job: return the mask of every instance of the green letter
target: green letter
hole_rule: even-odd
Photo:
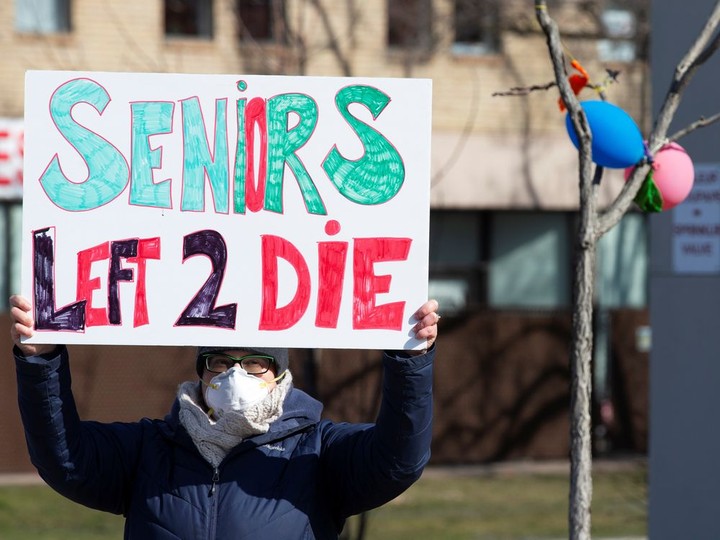
[[[327,213],[320,196],[307,170],[295,153],[299,149],[305,144],[312,134],[317,123],[318,112],[316,103],[308,96],[303,94],[282,94],[268,100],[268,164],[265,200],[265,209],[277,212],[283,211],[282,194],[284,164],[287,163],[297,180],[309,213],[323,215]],[[299,117],[298,123],[293,129],[287,130],[289,113],[296,113]]]
[[[213,157],[210,152],[205,126],[198,99],[192,98],[182,101],[184,149],[182,211],[204,211],[204,201],[205,173],[207,172],[214,198],[214,207],[216,212],[228,213],[228,154],[226,108],[227,102],[224,98],[216,100],[216,122]]]
[[[331,181],[342,195],[356,203],[366,205],[382,204],[396,195],[404,182],[405,170],[401,156],[389,141],[381,134],[353,116],[348,109],[350,104],[359,103],[366,106],[375,120],[391,100],[388,96],[376,88],[358,85],[345,88],[339,91],[336,97],[336,104],[341,114],[354,130],[361,141],[365,150],[364,156],[354,161],[346,159],[339,152],[335,144],[322,164]]]
[[[48,197],[58,206],[69,211],[79,211],[90,210],[106,204],[118,196],[127,185],[129,176],[128,166],[121,152],[109,142],[97,134],[76,123],[71,114],[73,107],[79,103],[88,103],[101,115],[111,99],[104,88],[94,81],[87,79],[75,79],[65,83],[54,92],[50,102],[50,113],[57,128],[81,156],[88,170],[88,177],[82,182],[71,182],[62,171],[57,153],[40,178],[40,182]]]
[[[246,210],[245,190],[246,176],[246,147],[245,120],[246,98],[237,99],[236,105],[237,125],[237,139],[235,157],[234,182],[234,212],[244,214]]]
[[[137,102],[131,104],[132,123],[130,204],[167,208],[171,208],[170,178],[157,183],[153,182],[152,170],[161,167],[161,148],[151,149],[148,138],[152,135],[172,132],[173,102]]]

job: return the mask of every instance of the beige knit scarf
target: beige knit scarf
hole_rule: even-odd
[[[201,405],[204,401],[201,395],[202,382],[184,382],[179,386],[177,396],[180,406],[179,421],[188,432],[200,454],[214,467],[218,466],[230,451],[247,437],[267,432],[271,423],[282,415],[284,400],[292,384],[292,375],[287,369],[285,375],[275,388],[260,402],[241,412],[232,411],[215,420],[209,417],[205,409]]]

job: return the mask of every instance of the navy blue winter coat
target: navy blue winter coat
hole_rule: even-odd
[[[72,393],[67,349],[61,346],[56,357],[24,357],[15,348],[19,404],[31,459],[44,480],[62,495],[89,507],[126,516],[125,538],[140,540],[161,539],[337,539],[346,517],[382,505],[407,489],[420,475],[430,456],[432,407],[432,364],[434,349],[423,355],[409,358],[386,353],[384,359],[384,383],[381,409],[376,424],[334,423],[320,418],[322,405],[299,389],[292,389],[286,398],[283,416],[271,425],[268,433],[248,438],[235,447],[216,470],[201,457],[184,428],[179,423],[177,401],[165,420],[144,419],[135,423],[98,423],[79,419]]]

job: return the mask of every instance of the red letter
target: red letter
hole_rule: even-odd
[[[406,260],[412,240],[408,238],[368,238],[354,240],[354,284],[353,329],[381,329],[400,330],[403,322],[403,313],[405,302],[398,302],[377,306],[375,304],[375,294],[388,293],[391,279],[390,275],[376,276],[373,267],[374,263],[380,261],[391,261]]]
[[[282,330],[293,326],[303,315],[308,307],[311,288],[309,271],[306,263],[301,254],[293,244],[280,237],[269,235],[262,235],[262,308],[259,329],[264,330]],[[297,275],[298,283],[295,296],[287,305],[281,308],[277,308],[278,290],[278,268],[277,257],[281,257],[292,265]]]
[[[262,210],[264,204],[267,160],[267,127],[265,101],[261,98],[253,98],[248,104],[246,110],[246,149],[247,153],[246,176],[246,208],[254,213]],[[260,133],[260,154],[257,179],[255,179],[255,128],[256,124]]]
[[[318,269],[319,277],[317,307],[315,326],[325,328],[336,328],[341,301],[348,242],[320,242],[318,249]]]
[[[137,276],[137,281],[135,293],[134,320],[134,327],[145,325],[149,323],[149,318],[147,310],[146,283],[146,265],[147,259],[160,259],[160,237],[146,239],[140,239],[138,246],[138,256],[127,260],[130,262],[137,263],[138,267]]]
[[[79,252],[77,257],[78,271],[77,278],[76,297],[78,301],[86,299],[85,312],[86,327],[97,326],[108,326],[109,322],[106,308],[96,308],[92,306],[92,301],[93,291],[100,289],[100,279],[97,277],[90,279],[91,267],[93,262],[109,259],[109,243],[107,242]]]

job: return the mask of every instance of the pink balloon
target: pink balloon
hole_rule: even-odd
[[[694,181],[694,166],[691,159],[685,150],[679,144],[672,142],[662,147],[654,156],[653,171],[653,178],[656,186],[660,192],[663,200],[662,210],[671,209],[684,201],[692,189]],[[629,177],[633,169],[632,167],[625,170],[625,179]]]

